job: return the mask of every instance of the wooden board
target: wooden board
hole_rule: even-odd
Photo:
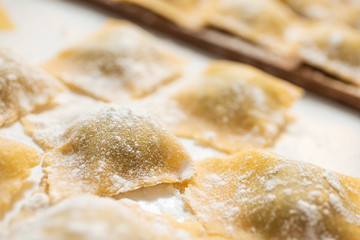
[[[121,2],[117,2],[110,0],[81,0],[93,5],[124,17],[134,22],[162,32],[176,39],[189,43],[202,49],[218,55],[224,58],[252,65],[264,71],[302,87],[305,89],[325,97],[347,105],[360,111],[360,87],[343,82],[335,77],[325,73],[318,69],[304,63],[299,59],[288,58],[270,53],[261,48],[249,42],[215,29],[205,29],[198,32],[193,32],[179,27],[160,16],[150,11],[138,6],[132,4]]]

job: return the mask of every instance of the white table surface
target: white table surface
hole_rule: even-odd
[[[360,112],[351,109],[344,106],[308,93],[294,106],[292,111],[297,119],[271,150],[286,155],[292,159],[307,161],[344,174],[360,177]],[[73,1],[63,0],[0,0],[1,4],[6,11],[16,27],[13,31],[0,31],[0,44],[11,48],[34,64],[40,64],[66,47],[76,43],[92,32],[101,27],[109,16],[105,13]],[[203,63],[211,58],[189,48],[169,42],[186,55],[190,56],[192,61],[199,63]],[[191,153],[197,157],[202,154],[194,144],[185,141],[186,145]],[[8,131],[4,128],[0,133]]]

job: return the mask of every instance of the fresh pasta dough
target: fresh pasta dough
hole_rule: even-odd
[[[341,0],[306,0],[281,0],[285,3],[296,12],[305,17],[307,17],[313,19],[317,19],[336,18],[338,15],[340,9],[340,13],[343,10],[344,4]]]
[[[9,30],[13,29],[13,25],[12,24],[9,20],[7,16],[1,6],[0,7],[0,30]]]
[[[0,219],[3,217],[7,210],[12,206],[13,200],[14,195],[20,191],[22,187],[24,182],[30,175],[30,169],[40,164],[41,158],[41,153],[35,149],[31,147],[21,143],[11,140],[0,137],[0,205]]]
[[[355,28],[360,29],[360,7],[359,3],[349,1],[339,0],[281,0],[285,3],[296,12],[301,15],[307,18],[321,20],[321,21],[338,22],[343,23]]]
[[[323,23],[318,23],[313,25],[305,30],[309,33],[303,36],[300,51],[301,55],[305,61],[325,71],[338,77],[343,80],[360,86],[360,32],[342,25]]]
[[[105,101],[125,101],[134,98],[140,98],[154,91],[161,86],[175,79],[180,76],[183,60],[169,53],[170,51],[160,42],[135,25],[125,21],[121,21],[111,20],[104,28],[94,35],[80,44],[64,51],[55,58],[45,64],[45,68],[56,75],[70,87],[87,94],[97,99]]]
[[[34,110],[38,107],[46,105],[49,101],[63,89],[62,85],[55,79],[40,69],[32,66],[26,65],[23,60],[8,50],[0,49],[0,123],[0,127],[3,125],[12,123],[22,116]]]
[[[166,182],[170,183],[184,181],[192,176],[191,159],[174,135],[162,127],[162,125],[147,115],[138,113],[128,108],[108,105],[104,105],[93,110],[71,126],[65,133],[65,143],[49,152],[44,156],[44,170],[47,175],[48,192],[53,202],[78,194],[89,193],[104,196],[109,196],[143,187]]]
[[[210,234],[229,237],[236,239],[322,239],[341,239],[345,240],[356,239],[360,237],[360,179],[353,178],[332,172],[304,162],[291,161],[281,156],[261,150],[248,150],[228,157],[220,158],[210,158],[206,160],[197,162],[195,178],[189,184],[185,191],[185,200]]]
[[[125,240],[167,240],[176,239],[180,240],[187,239],[200,239],[196,237],[201,234],[202,230],[198,223],[180,223],[169,217],[165,216],[148,213],[142,210],[135,204],[129,201],[124,200],[118,201],[108,198],[102,198],[95,196],[85,195],[67,199],[37,215],[34,218],[20,222],[13,228],[10,235],[7,239],[12,240],[23,239],[34,240],[45,239],[52,240],[59,239],[80,240],[99,239],[116,240],[120,239]]]
[[[292,105],[295,100],[301,96],[301,90],[294,86],[262,72],[252,67],[242,64],[223,61],[218,61],[210,64],[199,80],[195,81],[178,92],[173,98],[185,116],[171,124],[174,131],[178,136],[192,138],[218,149],[228,152],[235,152],[242,148],[254,145],[257,146],[270,146],[281,132],[289,119],[287,115],[287,109]]]
[[[213,0],[112,0],[115,1],[119,1],[132,3],[140,6],[150,10],[182,27],[193,30],[198,30],[206,23],[207,17],[213,6]]]
[[[98,108],[103,103],[86,97],[81,97],[78,95],[74,95],[68,92],[66,92],[55,99],[53,102],[54,107],[45,111],[38,113],[29,114],[22,118],[21,117],[21,122],[27,134],[31,136],[36,143],[46,150],[49,150],[63,145],[67,139],[65,135],[66,131],[85,114],[94,109]]]
[[[293,12],[279,2],[271,0],[254,0],[250,1],[242,0],[216,0],[216,4],[212,13],[208,20],[209,24],[216,27],[229,32],[261,46],[277,54],[290,56],[296,54],[296,46],[292,44],[291,34],[293,27],[298,24],[298,18]]]

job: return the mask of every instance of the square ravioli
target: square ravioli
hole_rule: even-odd
[[[179,90],[170,100],[176,104],[168,108],[177,108],[181,113],[181,117],[167,122],[176,135],[183,137],[192,138],[217,149],[228,152],[235,152],[245,147],[254,146],[264,147],[272,145],[276,139],[283,131],[290,118],[287,112],[295,100],[299,98],[302,93],[301,89],[249,66],[233,62],[217,61],[210,64],[204,73],[195,81]]]
[[[75,195],[86,193],[95,194],[101,196],[112,196],[122,192],[130,191],[142,187],[151,186],[161,183],[181,182],[189,178],[193,175],[191,159],[176,137],[150,116],[126,107],[104,104],[99,104],[84,112],[79,112],[79,118],[74,120],[66,129],[57,135],[61,139],[56,146],[45,154],[43,166],[45,171],[48,194],[53,202]],[[84,108],[80,104],[79,108]]]
[[[178,25],[187,29],[196,30],[200,29],[206,23],[207,17],[212,8],[214,0],[112,0],[114,1],[127,2],[135,4],[150,10],[163,17],[173,22]]]
[[[211,158],[197,162],[195,178],[190,181],[189,185],[185,190],[185,200],[197,217],[204,225],[209,234],[223,236],[233,239],[256,239],[260,240],[277,239],[281,240],[292,239],[302,240],[311,239],[337,239],[348,240],[360,238],[360,179],[349,177],[303,162],[292,161],[278,155],[261,150],[246,150],[235,155],[222,158]]]
[[[217,0],[213,11],[208,20],[210,25],[238,36],[263,47],[274,53],[287,56],[294,56],[296,53],[296,47],[292,41],[291,34],[293,27],[297,25],[299,21],[298,17],[289,9],[278,2],[273,0],[254,0],[250,1],[244,0]]]
[[[14,225],[7,237],[10,240],[21,240],[25,239],[30,240],[48,239],[87,240],[97,240],[101,239],[112,240],[189,240],[196,239],[201,240],[200,236],[204,234],[201,225],[196,222],[178,222],[174,219],[168,216],[150,213],[143,210],[136,204],[128,200],[122,200],[118,201],[108,198],[102,198],[95,196],[85,195],[67,199],[45,210],[31,219],[24,220]]]
[[[360,32],[343,25],[326,23],[316,23],[310,25],[305,29],[301,39],[300,50],[300,54],[305,61],[310,64],[347,82],[360,86]]]
[[[169,82],[174,80],[181,75],[183,60],[172,54],[170,50],[166,48],[161,41],[156,39],[135,25],[125,21],[110,20],[104,28],[80,44],[62,52],[55,58],[46,63],[44,67],[59,78],[70,87],[81,92],[103,101],[124,101],[135,98],[139,98],[151,93],[161,86]]]
[[[0,220],[12,205],[14,200],[13,197],[20,191],[23,186],[25,181],[30,175],[30,170],[34,167],[40,164],[42,154],[37,150],[33,148],[22,143],[0,137],[0,205]]]
[[[22,116],[36,109],[49,103],[51,99],[63,90],[63,86],[54,78],[46,73],[41,69],[37,67],[28,65],[24,63],[25,61],[8,50],[4,49],[0,49],[0,127],[3,125],[12,123]]]

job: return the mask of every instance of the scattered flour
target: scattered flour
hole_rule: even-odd
[[[289,128],[287,133],[281,138],[273,149],[276,152],[285,154],[292,159],[306,161],[350,175],[360,177],[360,152],[359,148],[360,136],[359,115],[351,110],[345,111],[332,102],[319,99],[308,94],[299,103],[295,110],[298,119]],[[41,1],[33,0],[22,1],[18,0],[8,0],[3,3],[8,9],[11,17],[18,27],[14,33],[0,32],[0,40],[13,48],[25,53],[31,61],[39,63],[54,55],[57,51],[69,45],[76,42],[101,25],[107,16],[103,14],[63,1],[50,1],[45,4]],[[187,214],[183,209],[183,203],[176,191],[165,188],[159,187],[159,194],[149,199],[143,188],[132,192],[137,197],[127,197],[139,202],[143,208],[152,212],[169,214],[181,220]],[[33,146],[37,145],[23,132],[22,125],[18,122],[9,128],[0,129],[1,136],[20,141]],[[213,150],[196,145],[192,140],[180,139],[195,160],[222,154]],[[194,68],[195,70],[209,58],[182,47],[178,47],[198,63]],[[26,205],[41,206],[47,202],[40,197],[31,197]],[[280,183],[268,181],[266,186],[269,190],[275,188]],[[292,195],[292,190],[287,188],[282,191],[286,195]],[[332,204],[336,205],[336,198],[331,197]],[[39,13],[37,18],[33,18],[34,12]],[[158,187],[149,188],[150,192]],[[165,92],[169,89],[164,89],[159,92]],[[29,7],[35,10],[29,12]],[[68,18],[63,18],[64,14]]]

